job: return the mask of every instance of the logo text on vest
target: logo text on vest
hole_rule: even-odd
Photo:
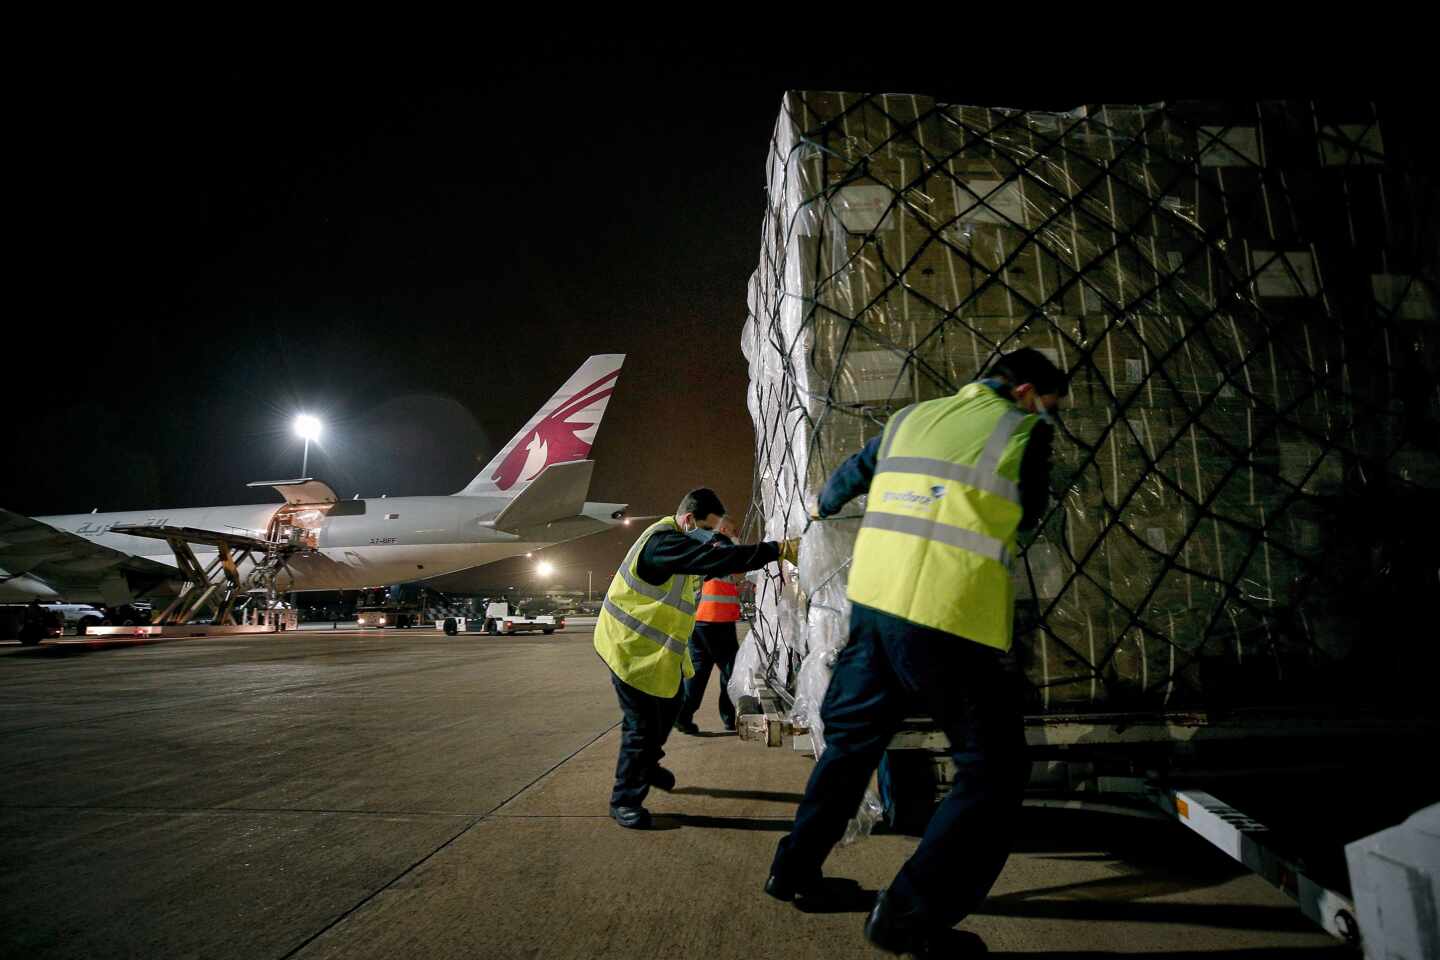
[[[946,492],[943,486],[936,485],[930,487],[928,494],[911,491],[887,491],[882,498],[885,503],[896,503],[900,505],[921,508],[926,507],[943,498]]]

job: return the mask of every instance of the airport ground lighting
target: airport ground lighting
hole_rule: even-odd
[[[308,449],[311,441],[319,438],[322,428],[320,420],[312,415],[306,414],[299,414],[293,422],[293,428],[296,434],[305,440],[301,477],[305,476],[308,470]]]
[[[542,578],[548,578],[554,571],[554,567],[550,562],[542,561],[536,565],[536,573]]]

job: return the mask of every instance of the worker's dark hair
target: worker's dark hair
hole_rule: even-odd
[[[1043,354],[1032,348],[1022,348],[1002,356],[991,365],[986,375],[1003,377],[1013,386],[1030,383],[1040,395],[1055,394],[1062,396],[1068,393],[1068,378]]]
[[[698,518],[702,519],[709,515],[721,516],[725,515],[725,509],[717,494],[709,488],[697,488],[686,494],[682,500],[676,512],[677,516],[687,513],[692,513]]]

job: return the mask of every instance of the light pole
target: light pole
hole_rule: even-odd
[[[304,439],[304,451],[301,476],[305,477],[308,471],[308,449],[311,441],[319,438],[321,431],[321,423],[318,418],[307,414],[301,414],[296,417],[293,424],[293,428],[296,434]]]

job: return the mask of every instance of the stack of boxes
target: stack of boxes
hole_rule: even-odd
[[[1373,107],[1302,104],[1107,106],[1057,114],[943,105],[919,96],[792,92],[785,99],[769,158],[769,204],[744,340],[758,440],[756,508],[766,536],[797,536],[804,528],[804,506],[834,469],[907,404],[952,393],[1009,349],[1036,347],[1073,375],[1054,469],[1055,508],[1015,574],[1022,605],[1015,648],[1041,710],[1154,708],[1234,700],[1243,673],[1246,699],[1281,702],[1313,694],[1305,682],[1340,663],[1350,648],[1342,630],[1326,630],[1326,505],[1376,481],[1440,486],[1440,457],[1422,438],[1440,419],[1433,394],[1405,399],[1394,381],[1404,362],[1435,372],[1435,214],[1421,212],[1433,186],[1391,160]],[[857,523],[840,520],[819,539],[796,591],[762,584],[756,634],[776,681],[787,683],[812,649],[809,633],[834,636],[844,615],[843,575]]]

